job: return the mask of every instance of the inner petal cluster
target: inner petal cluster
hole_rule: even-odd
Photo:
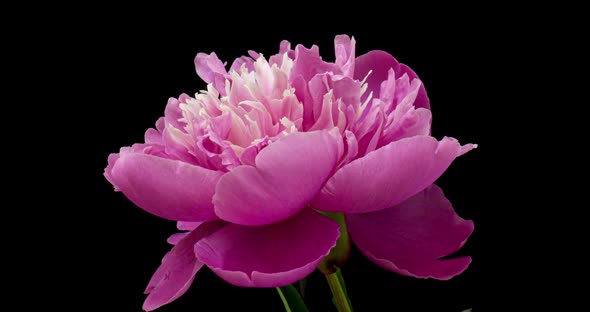
[[[285,54],[280,65],[276,63],[271,64],[260,54],[256,61],[243,62],[237,70],[231,70],[224,82],[223,96],[213,84],[209,84],[206,91],[202,91],[193,98],[185,95],[181,96],[178,101],[172,101],[170,110],[181,113],[175,121],[174,116],[167,122],[164,133],[172,148],[180,149],[194,158],[197,164],[208,168],[227,171],[241,164],[253,164],[258,152],[270,143],[282,137],[302,130],[303,104],[296,98],[295,91],[288,80],[293,61]]]

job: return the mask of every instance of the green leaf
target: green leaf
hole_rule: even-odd
[[[309,312],[303,300],[294,286],[290,285],[285,286],[276,288],[287,312]]]
[[[299,281],[299,292],[302,298],[305,298],[305,292],[307,281],[307,276]]]

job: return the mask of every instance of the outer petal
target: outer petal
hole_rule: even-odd
[[[218,219],[214,214],[212,200],[216,183],[223,173],[188,164],[181,161],[167,159],[139,153],[121,153],[110,171],[110,181],[138,206],[151,213],[164,218],[180,221],[204,221]]]
[[[381,211],[363,214],[351,214],[346,216],[348,228],[352,238],[361,251],[372,261],[384,268],[404,275],[422,278],[432,278],[447,280],[463,272],[471,261],[471,257],[463,257],[451,259],[439,260],[439,258],[450,254],[458,250],[472,233],[474,226],[472,221],[466,221],[457,215],[439,187],[432,185],[401,204]]]
[[[311,209],[307,209],[296,216],[282,222],[264,226],[254,227],[231,224],[197,243],[195,247],[197,258],[208,266],[218,275],[227,281],[237,286],[256,287],[274,287],[287,285],[301,279],[311,273],[335,245],[339,235],[339,224]]]
[[[114,166],[119,159],[120,157],[120,153],[111,153],[108,157],[108,164],[106,168],[105,167],[104,175],[107,180],[112,184],[115,190],[116,191],[120,191],[120,190],[115,183],[113,178],[112,175],[112,170]],[[120,151],[123,152],[123,149]]]
[[[393,69],[396,77],[400,77],[407,73],[411,80],[418,78],[414,71],[407,66],[398,62],[395,58],[385,51],[375,50],[367,53],[356,58],[354,76],[355,79],[361,80],[365,78],[367,74],[371,71],[371,73],[367,80],[368,86],[367,92],[363,96],[362,101],[364,101],[370,92],[373,92],[373,97],[378,98],[380,94],[380,88],[383,81],[387,80],[389,69]],[[429,101],[424,86],[421,84],[416,100],[414,104],[416,108],[430,108]]]
[[[314,199],[311,204],[315,209],[332,212],[357,213],[375,211],[397,205],[430,185],[446,170],[455,158],[477,146],[471,145],[461,146],[457,140],[445,137],[439,142],[431,136],[416,136],[396,141],[391,143],[349,163],[336,172]]]
[[[219,181],[213,199],[217,216],[230,222],[245,225],[260,225],[273,223],[288,218],[300,212],[322,187],[337,165],[342,149],[342,139],[336,137],[335,132],[321,131],[302,133],[296,133],[272,143],[258,154],[255,167],[245,165],[236,168],[223,176]]]
[[[194,254],[194,246],[196,242],[219,229],[223,226],[223,222],[217,221],[203,224],[182,238],[163,259],[162,263],[152,277],[145,292],[149,294],[144,303],[143,310],[150,311],[175,300],[183,294],[184,294],[192,282],[198,270],[203,266],[202,262],[198,261]]]

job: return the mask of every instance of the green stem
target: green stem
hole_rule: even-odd
[[[340,235],[337,241],[336,246],[331,249],[329,253],[318,266],[318,270],[324,274],[331,274],[337,271],[337,267],[342,267],[348,259],[350,254],[351,244],[346,225],[345,218],[343,214],[335,213],[331,213],[321,212],[326,216],[339,223],[340,225],[339,232],[340,230]]]
[[[327,280],[334,298],[334,302],[339,312],[352,312],[352,308],[344,287],[343,280],[339,276],[339,271],[331,274],[325,274]]]
[[[289,304],[286,298],[280,288],[276,287],[278,288],[276,288],[281,299],[284,305],[285,309],[286,312],[292,312],[290,308]]]

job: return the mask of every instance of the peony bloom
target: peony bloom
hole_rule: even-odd
[[[109,155],[105,176],[114,187],[142,209],[163,218],[178,221],[179,233],[170,237],[169,242],[174,245],[148,284],[144,310],[152,310],[176,299],[187,290],[199,269],[204,265],[231,284],[249,287],[272,287],[286,285],[301,279],[312,272],[336,244],[340,234],[340,224],[325,216],[325,212],[343,214],[351,238],[364,255],[381,267],[404,275],[422,278],[448,279],[464,271],[472,260],[468,257],[438,259],[459,250],[473,230],[473,223],[459,218],[440,189],[432,184],[449,166],[454,159],[477,146],[470,144],[461,146],[456,139],[445,137],[440,141],[430,136],[431,112],[424,86],[413,71],[382,50],[355,57],[355,39],[339,35],[335,39],[335,63],[322,61],[317,45],[309,49],[299,45],[292,49],[288,41],[281,42],[279,53],[268,58],[254,52],[235,60],[228,70],[215,54],[198,54],[195,59],[196,73],[209,85],[193,97],[185,94],[169,100],[163,117],[156,122],[156,129],[147,129],[144,143],[122,148],[119,153]]]

